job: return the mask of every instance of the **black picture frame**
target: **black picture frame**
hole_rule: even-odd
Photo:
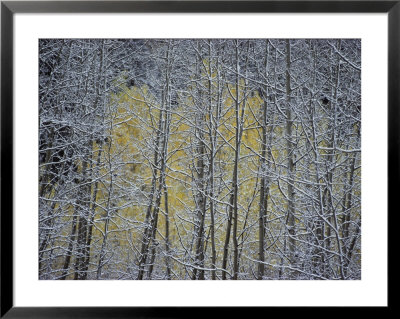
[[[192,314],[203,315],[206,308],[196,310],[176,307],[161,308],[129,307],[63,307],[43,307],[27,308],[14,306],[13,273],[13,112],[13,21],[14,13],[111,13],[134,12],[156,12],[160,13],[179,12],[187,13],[198,12],[239,12],[254,13],[259,12],[282,13],[388,13],[388,141],[388,214],[398,212],[397,195],[397,186],[399,179],[399,158],[400,130],[399,122],[400,75],[400,0],[392,1],[265,1],[259,1],[1,1],[1,267],[1,310],[0,317],[12,318],[162,318],[191,317]],[[219,308],[211,311],[215,314],[217,310],[223,318],[238,312],[234,309]],[[306,313],[307,308],[296,309],[297,314]],[[390,298],[387,307],[382,307],[389,310]],[[339,314],[339,308],[332,309]]]

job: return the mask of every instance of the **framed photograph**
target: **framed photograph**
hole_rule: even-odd
[[[388,307],[388,214],[395,206],[393,185],[398,182],[399,144],[399,33],[400,3],[396,1],[1,1],[1,316],[9,317],[186,317],[193,307],[234,314],[236,307],[349,307]]]

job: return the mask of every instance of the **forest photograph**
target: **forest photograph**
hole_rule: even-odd
[[[38,279],[43,280],[361,280],[361,39],[237,39],[233,38],[193,39],[97,39],[39,39],[38,44],[39,55],[38,226]]]

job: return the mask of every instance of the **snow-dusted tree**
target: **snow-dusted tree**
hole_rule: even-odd
[[[361,42],[355,39],[178,39],[132,40],[124,39],[41,39],[39,46],[39,279],[360,279],[361,273]]]

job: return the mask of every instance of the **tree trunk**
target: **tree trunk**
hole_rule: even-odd
[[[287,192],[288,200],[287,225],[286,226],[288,230],[288,240],[289,258],[291,266],[295,265],[297,260],[295,254],[296,253],[295,230],[295,209],[294,198],[295,194],[294,189],[294,157],[294,145],[292,131],[293,124],[291,100],[291,81],[290,77],[291,59],[291,55],[290,40],[286,40],[286,113],[286,130],[287,152],[288,174]],[[294,273],[291,271],[291,277],[294,278]]]

